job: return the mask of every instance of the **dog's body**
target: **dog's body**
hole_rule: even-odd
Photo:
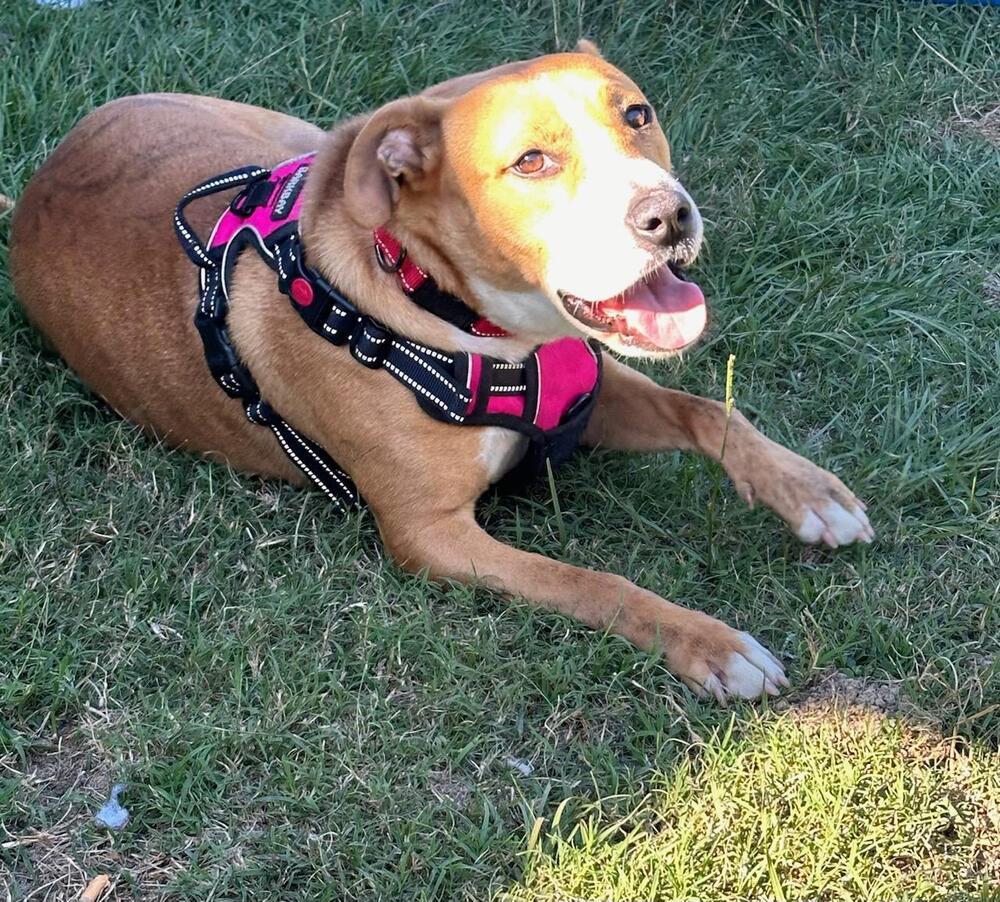
[[[667,280],[666,296],[679,290],[664,266],[693,260],[702,236],[697,210],[671,174],[666,141],[637,88],[587,46],[580,53],[555,55],[453,80],[339,126],[329,134],[292,117],[225,101],[181,95],[145,95],[112,102],[84,118],[30,182],[15,213],[11,255],[15,289],[30,317],[74,369],[121,414],[174,445],[223,459],[239,470],[301,483],[303,479],[267,430],[252,425],[209,375],[192,318],[197,299],[196,273],[174,238],[171,213],[178,200],[196,181],[248,163],[267,166],[318,149],[304,192],[301,233],[311,264],[365,312],[428,347],[518,360],[542,341],[585,333],[624,353],[662,355],[690,342],[691,322],[660,309],[658,295],[631,309],[638,279]],[[306,329],[261,259],[247,252],[235,272],[229,320],[233,341],[267,399],[287,420],[320,442],[356,481],[394,558],[407,568],[442,578],[481,581],[599,628],[610,628],[644,648],[661,648],[671,669],[692,686],[720,697],[777,692],[785,677],[778,662],[753,639],[704,614],[680,608],[618,576],[572,567],[495,542],[474,521],[474,503],[518,458],[524,438],[504,428],[450,426],[424,414],[409,391],[382,371],[368,370]],[[742,497],[767,503],[805,540],[842,544],[873,537],[862,506],[837,478],[761,436],[737,411],[728,419],[721,404],[659,387],[605,354],[603,386],[584,443],[643,452],[683,447],[720,459]],[[506,338],[473,337],[412,304],[375,261],[370,230],[386,223],[443,287],[510,332]],[[220,201],[199,201],[191,207],[190,222],[206,236],[222,210]]]

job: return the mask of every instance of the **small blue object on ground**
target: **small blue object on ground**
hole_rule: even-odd
[[[95,819],[98,824],[114,830],[120,830],[127,824],[129,817],[128,809],[121,806],[118,801],[119,795],[126,790],[126,784],[121,783],[113,786],[109,799],[97,813]]]

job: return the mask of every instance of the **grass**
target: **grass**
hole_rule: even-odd
[[[649,794],[637,804],[630,798],[616,800],[623,810],[613,818],[604,810],[580,817],[570,831],[550,838],[540,831],[530,846],[529,884],[508,895],[509,900],[548,898],[626,899],[681,898],[713,899],[756,898],[793,899],[938,898],[944,888],[961,898],[979,882],[1000,880],[995,841],[987,835],[1000,828],[1000,812],[987,813],[997,790],[995,757],[977,749],[961,755],[946,743],[898,723],[870,716],[842,716],[823,706],[817,711],[751,727],[738,741],[731,733],[716,736],[701,750],[696,764],[686,757],[671,774],[651,780]],[[979,872],[975,878],[962,877],[971,865]]]
[[[486,502],[482,514],[495,535],[564,560],[614,570],[756,633],[790,665],[791,705],[719,708],[695,701],[658,663],[621,642],[467,587],[446,591],[400,574],[384,557],[368,517],[341,518],[316,494],[254,480],[156,446],[102,409],[29,328],[13,300],[4,267],[9,214],[0,214],[0,878],[12,899],[73,898],[94,873],[114,876],[112,898],[273,899],[989,899],[1000,881],[1000,374],[1000,155],[994,130],[1000,98],[1000,19],[996,10],[925,3],[663,2],[414,5],[394,2],[121,0],[64,12],[14,0],[0,10],[0,192],[16,197],[31,173],[84,112],[118,95],[151,90],[199,91],[278,108],[324,124],[458,73],[593,38],[645,88],[667,122],[678,168],[706,215],[708,243],[698,274],[714,313],[711,336],[682,362],[656,370],[659,380],[722,398],[728,354],[736,354],[736,400],[770,434],[838,472],[871,506],[877,544],[834,554],[801,546],[766,512],[745,510],[709,464],[691,457],[584,454],[557,475],[558,509],[546,486],[528,498]],[[128,780],[129,827],[113,835],[91,821],[112,781]]]

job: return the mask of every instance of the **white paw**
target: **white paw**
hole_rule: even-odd
[[[866,513],[860,503],[851,505],[849,510],[836,501],[829,500],[820,505],[806,507],[804,515],[796,531],[797,536],[805,543],[814,543],[821,540],[832,548],[857,542],[871,543],[875,536]]]
[[[722,705],[731,697],[751,699],[767,694],[774,696],[780,694],[780,688],[789,686],[783,667],[777,658],[748,633],[739,633],[740,649],[729,654],[723,666],[713,665],[712,672],[700,686],[701,694],[712,694]]]
[[[758,498],[782,518],[802,541],[810,543],[822,541],[834,548],[854,542],[870,543],[876,537],[865,512],[867,508],[838,477],[775,443],[768,443],[769,453],[755,461],[748,478],[744,477],[742,483],[749,484],[750,499]],[[739,488],[741,481],[737,475],[733,480]]]

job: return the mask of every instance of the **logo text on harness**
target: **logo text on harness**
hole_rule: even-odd
[[[309,166],[303,163],[286,180],[272,209],[271,220],[278,220],[286,218],[303,186],[305,177],[308,172]]]

